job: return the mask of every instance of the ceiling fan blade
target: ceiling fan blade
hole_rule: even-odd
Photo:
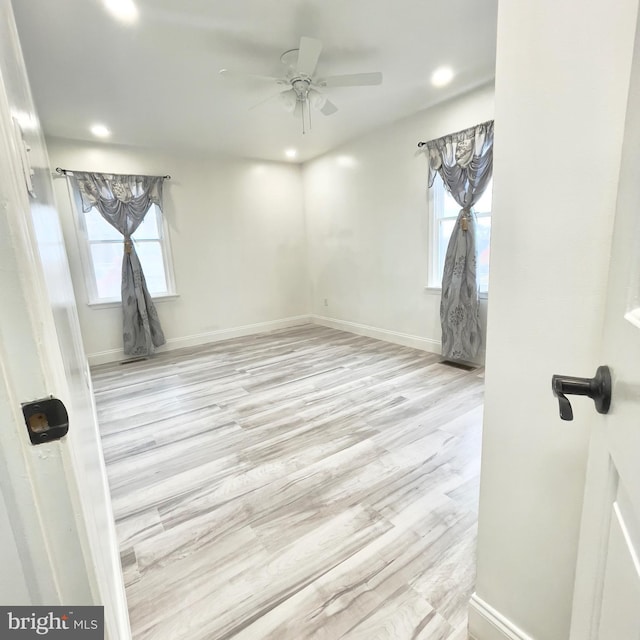
[[[382,83],[382,72],[372,72],[370,73],[363,73],[329,76],[318,81],[316,84],[323,87],[350,86],[367,86],[378,85]]]
[[[324,105],[320,110],[323,115],[328,116],[333,114],[337,112],[338,109],[337,106],[330,101],[326,100]]]
[[[322,48],[322,42],[316,39],[302,36],[300,41],[296,71],[309,77],[313,76],[315,71]]]
[[[268,102],[273,100],[281,96],[281,91],[277,92],[279,93],[273,94],[263,99],[249,107],[249,110],[252,110],[263,105]]]
[[[288,84],[287,79],[268,76],[253,74],[248,74],[239,72],[231,71],[227,69],[220,69],[219,74],[224,78],[236,80],[247,80],[252,81],[257,80],[270,82],[274,82],[278,84]]]

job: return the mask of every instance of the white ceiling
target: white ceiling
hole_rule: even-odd
[[[135,0],[141,15],[132,26],[117,21],[105,10],[102,0],[12,0],[36,104],[46,135],[95,141],[88,128],[97,121],[112,129],[111,143],[221,153],[283,161],[285,147],[298,148],[298,161],[308,160],[356,136],[419,111],[491,80],[494,76],[497,0],[240,0]],[[285,69],[279,59],[285,50],[297,47],[301,35],[321,39],[324,45],[318,66],[319,75],[383,71],[382,86],[325,88],[326,94],[340,109],[329,117],[313,111],[312,131],[303,136],[300,123],[275,100],[253,109],[248,108],[283,88],[265,82],[247,83],[222,78],[219,69],[281,77]],[[429,84],[432,71],[443,63],[454,68],[456,75],[449,87],[437,89]]]

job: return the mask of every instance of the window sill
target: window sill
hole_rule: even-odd
[[[121,300],[109,300],[111,301],[89,302],[87,304],[88,307],[96,309],[119,308],[121,307]],[[180,294],[172,293],[170,294],[165,294],[156,296],[152,296],[153,303],[161,302],[178,299]]]
[[[432,295],[441,295],[441,291],[442,291],[441,287],[425,286],[424,288],[426,292]],[[488,299],[488,291],[478,292],[478,297],[480,300],[484,300]]]

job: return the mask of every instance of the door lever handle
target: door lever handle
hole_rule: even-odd
[[[560,419],[569,421],[573,420],[573,411],[567,395],[582,395],[593,399],[598,413],[605,414],[609,411],[611,399],[611,374],[608,366],[599,366],[593,378],[583,378],[560,375],[552,375],[552,388],[554,396],[558,399],[559,405]]]

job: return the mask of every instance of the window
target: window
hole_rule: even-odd
[[[124,243],[122,235],[105,220],[95,207],[85,214],[78,202],[79,219],[83,249],[82,253],[89,300],[90,304],[117,302],[121,300],[121,280]],[[154,298],[175,294],[173,275],[166,225],[161,211],[157,205],[152,205],[141,224],[132,236],[136,252],[141,263],[149,292]]]
[[[435,288],[441,288],[444,262],[448,245],[460,207],[444,187],[441,177],[437,174],[433,186],[430,190],[430,245],[431,255],[429,267],[429,286]],[[477,220],[477,229],[476,236],[478,257],[477,268],[477,278],[480,293],[488,292],[492,194],[492,181],[490,181],[483,195],[474,208]]]

